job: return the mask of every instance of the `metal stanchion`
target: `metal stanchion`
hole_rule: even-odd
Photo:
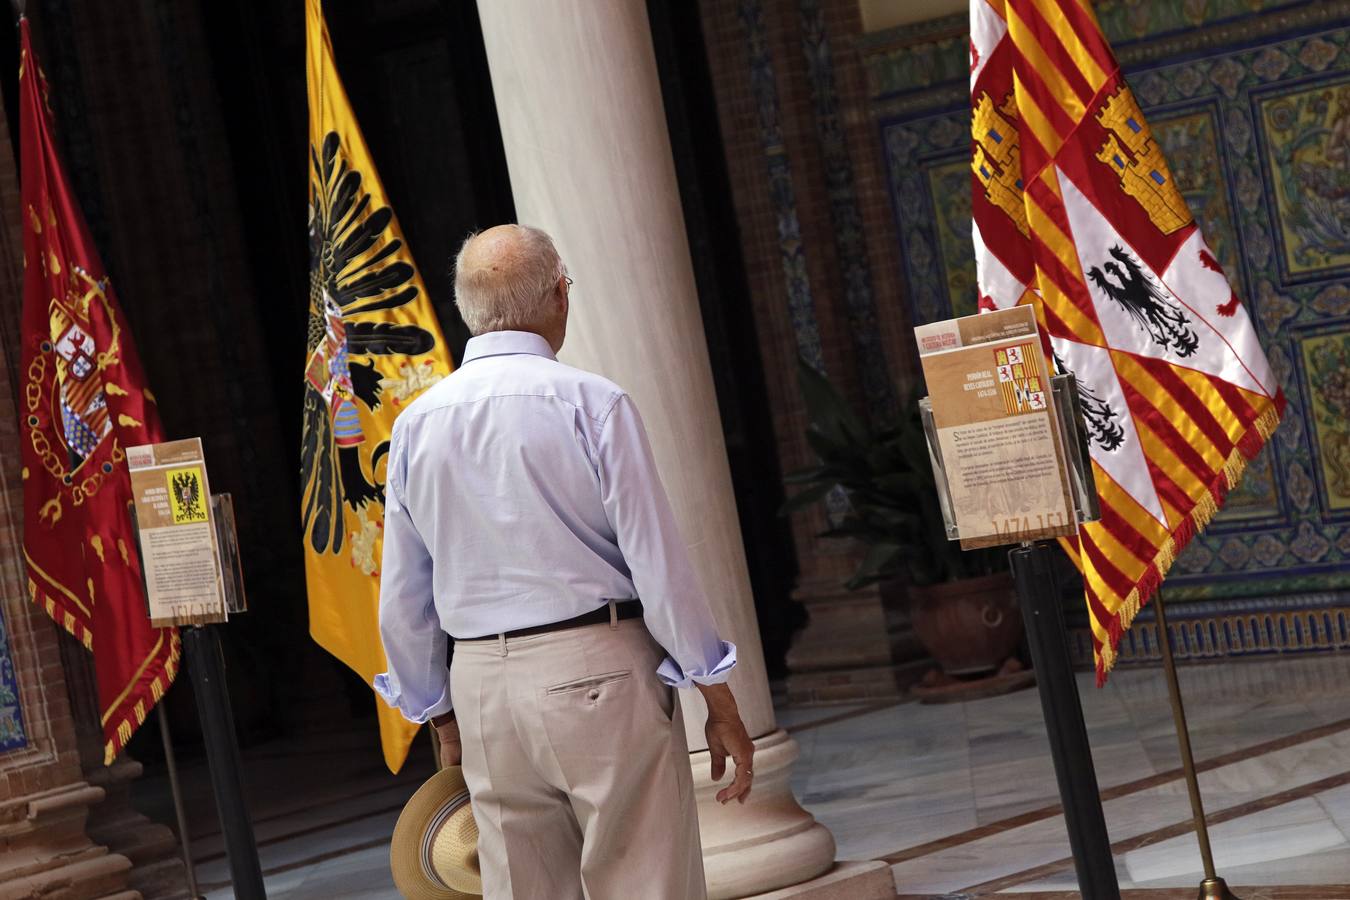
[[[1119,888],[1079,695],[1065,637],[1065,625],[1056,582],[1050,562],[1050,551],[1040,542],[1027,542],[1009,552],[1013,573],[1037,683],[1080,891],[1086,900],[1120,900]]]
[[[159,724],[165,756],[166,766],[179,834],[179,839],[191,900],[202,900],[197,881],[190,849],[190,840],[186,816],[178,776],[175,753],[173,748],[165,706],[161,703],[156,709],[156,714]]]
[[[225,678],[224,662],[219,636],[213,625],[182,628],[182,638],[199,713],[212,785],[225,844],[235,897],[239,900],[265,900],[266,895],[251,818],[243,798],[241,765]]]
[[[1153,601],[1156,619],[1158,641],[1162,652],[1165,673],[1177,737],[1205,876],[1199,888],[1198,900],[1239,900],[1216,873],[1189,735],[1183,703],[1175,668],[1170,631],[1167,624],[1162,592],[1159,588]]]

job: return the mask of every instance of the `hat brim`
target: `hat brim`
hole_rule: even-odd
[[[470,894],[447,888],[431,880],[424,869],[421,858],[423,834],[428,822],[456,795],[467,792],[467,786],[460,766],[452,766],[442,769],[424,783],[409,800],[400,814],[394,829],[390,849],[390,863],[395,885],[403,896],[409,900],[482,900],[482,894]]]

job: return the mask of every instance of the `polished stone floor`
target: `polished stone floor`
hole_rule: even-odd
[[[887,859],[902,898],[980,897],[1069,898],[1078,894],[1037,695],[1033,689],[1008,696],[941,706],[906,704],[781,709],[778,717],[802,745],[793,783],[799,798],[835,835],[843,859]],[[1350,655],[1282,658],[1187,667],[1181,673],[1219,872],[1245,900],[1350,899]],[[368,737],[343,735],[297,743],[268,745],[246,753],[250,792],[270,898],[396,898],[387,865],[388,837],[401,804],[429,770],[429,751],[418,753],[397,779],[384,772]],[[1121,886],[1127,898],[1193,898],[1202,874],[1161,671],[1124,669],[1099,691],[1085,673],[1079,684]],[[198,875],[210,900],[231,897],[227,867],[201,772],[187,771]]]

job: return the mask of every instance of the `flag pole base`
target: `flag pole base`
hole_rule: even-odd
[[[1205,878],[1200,885],[1197,900],[1240,900],[1229,889],[1223,878],[1219,877]]]

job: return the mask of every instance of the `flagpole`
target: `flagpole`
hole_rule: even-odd
[[[189,890],[190,900],[203,900],[199,891],[190,846],[190,839],[187,821],[177,769],[176,758],[172,742],[165,705],[161,704],[156,707],[155,713],[159,723],[165,757],[167,771],[179,833],[180,844]]]
[[[1200,886],[1198,900],[1239,900],[1231,892],[1223,878],[1217,877],[1185,714],[1174,662],[1170,629],[1168,628],[1161,587],[1153,598],[1159,644],[1161,648],[1171,707],[1201,855],[1205,876]]]

